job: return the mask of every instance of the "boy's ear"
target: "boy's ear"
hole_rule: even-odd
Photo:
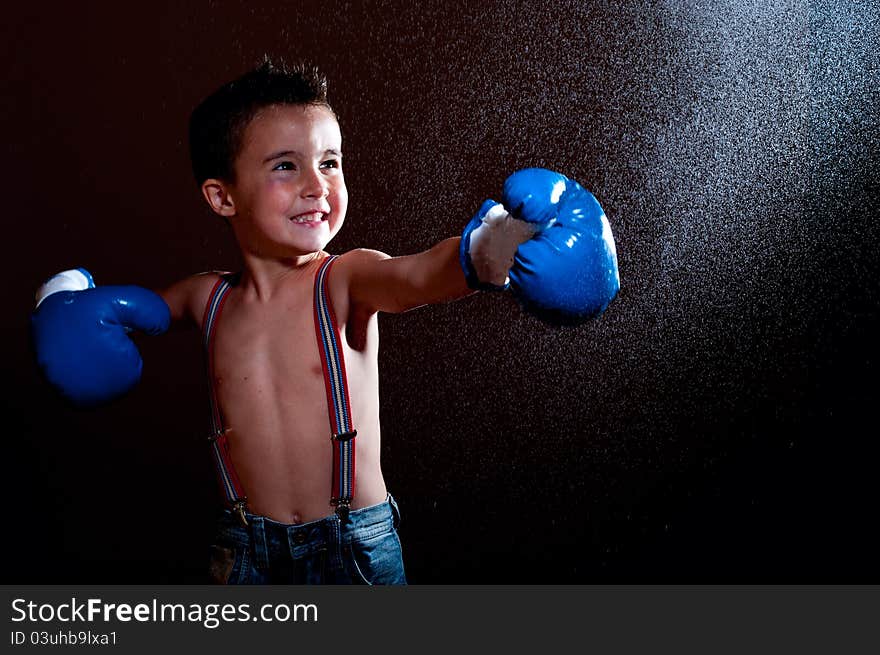
[[[225,183],[220,180],[211,178],[204,181],[201,188],[204,197],[214,212],[221,216],[228,218],[235,216],[236,212],[234,202]]]

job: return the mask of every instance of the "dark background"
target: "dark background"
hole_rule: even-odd
[[[156,288],[197,271],[238,267],[233,237],[207,209],[190,176],[185,133],[189,112],[202,97],[264,56],[313,60],[330,78],[330,99],[341,119],[351,203],[346,225],[329,249],[335,253],[362,246],[405,255],[458,233],[485,197],[497,197],[505,176],[520,167],[543,166],[562,171],[594,192],[609,216],[618,244],[622,290],[603,317],[577,328],[553,329],[520,312],[512,298],[488,294],[379,319],[384,471],[404,514],[401,534],[412,583],[878,583],[877,386],[879,9],[868,2],[355,2],[17,3],[0,26],[5,238],[9,278],[3,288],[6,382],[3,391],[4,583],[202,583],[218,493],[205,438],[208,418],[199,336],[185,331],[138,341],[147,364],[137,392],[100,411],[75,411],[60,403],[37,375],[27,338],[35,287],[57,270],[85,265],[100,284],[133,283]]]

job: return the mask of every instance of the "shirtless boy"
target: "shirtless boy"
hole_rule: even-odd
[[[47,378],[74,404],[97,405],[128,391],[140,378],[141,358],[126,333],[133,328],[157,335],[174,323],[197,325],[204,334],[212,392],[213,426],[212,446],[227,502],[212,551],[211,574],[220,583],[332,583],[405,584],[396,503],[386,488],[381,469],[378,379],[378,312],[396,312],[460,298],[480,289],[513,289],[525,308],[552,322],[577,322],[602,312],[619,289],[614,243],[605,215],[590,193],[560,174],[538,168],[517,172],[505,184],[503,205],[487,200],[459,237],[446,239],[423,253],[399,257],[360,248],[334,257],[324,250],[344,224],[348,202],[339,125],[326,97],[326,81],[312,68],[289,70],[266,63],[208,96],[193,113],[190,125],[191,156],[196,180],[209,207],[230,224],[242,256],[243,270],[237,274],[210,272],[186,278],[156,293],[137,287],[96,287],[83,268],[58,274],[41,287],[32,321],[38,360]]]

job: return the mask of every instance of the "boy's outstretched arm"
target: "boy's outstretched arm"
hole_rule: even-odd
[[[595,197],[578,183],[557,172],[545,169],[531,168],[517,171],[505,180],[501,203],[487,199],[465,228],[461,238],[448,239],[427,251],[407,257],[390,258],[374,251],[358,251],[351,283],[351,296],[354,302],[374,311],[400,312],[425,304],[450,300],[467,295],[470,289],[503,291],[509,287],[524,309],[551,324],[574,325],[601,314],[616,295],[620,287],[616,248],[609,221]]]
[[[451,301],[475,293],[467,284],[459,259],[460,237],[454,237],[443,240],[428,250],[417,254],[395,257],[373,250],[359,249],[345,255],[351,269],[350,286],[350,296],[353,303],[370,313],[379,312],[399,313],[429,304]]]

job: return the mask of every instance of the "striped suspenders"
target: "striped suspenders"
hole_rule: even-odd
[[[314,292],[314,313],[316,335],[324,373],[333,452],[331,502],[341,520],[347,519],[354,493],[355,477],[355,440],[357,433],[352,424],[343,350],[339,346],[340,335],[326,288],[327,277],[336,256],[331,256],[324,261],[316,274]],[[213,341],[216,323],[224,304],[227,292],[237,283],[237,276],[223,276],[214,287],[207,306],[204,321],[204,339],[207,355],[213,432],[210,438],[219,480],[227,501],[242,523],[246,525],[245,511],[247,500],[230,458],[228,442],[213,382]]]
[[[204,340],[207,356],[208,378],[211,410],[212,432],[209,437],[220,484],[230,508],[236,513],[243,525],[247,525],[245,514],[247,499],[231,461],[226,429],[224,427],[214,384],[213,340],[215,335],[215,325],[224,305],[229,290],[238,280],[238,275],[224,275],[215,285],[209,298],[203,322],[204,330]]]
[[[336,256],[331,256],[324,261],[316,274],[314,307],[316,333],[324,374],[333,449],[333,464],[331,504],[335,506],[337,513],[344,521],[348,514],[354,493],[355,457],[355,440],[357,433],[353,427],[350,412],[350,404],[343,352],[338,343],[339,333],[326,288],[326,281]]]

